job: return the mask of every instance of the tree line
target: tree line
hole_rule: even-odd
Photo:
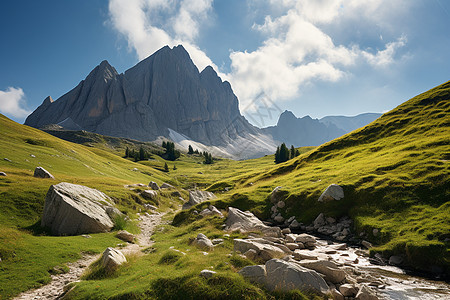
[[[298,149],[296,150],[294,146],[292,144],[290,149],[287,147],[285,143],[282,143],[281,146],[278,146],[275,155],[275,162],[276,164],[288,161],[288,160],[296,157],[300,155],[300,153]]]
[[[212,156],[212,154],[206,151],[200,153],[198,149],[194,150],[192,146],[190,144],[188,147],[188,154],[193,155],[191,154],[196,154],[201,155],[205,158],[204,159],[203,163],[206,164],[212,164],[214,163],[214,159]]]

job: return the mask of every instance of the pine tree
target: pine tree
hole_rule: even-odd
[[[145,160],[145,152],[142,146],[141,146],[139,150],[139,160]]]
[[[163,141],[162,143],[162,147],[165,148],[167,148],[167,144],[166,141]]]
[[[177,170],[177,168],[175,164],[174,165],[173,170]]]
[[[299,156],[300,155],[300,151],[297,149],[295,152],[295,157]]]
[[[280,148],[278,145],[275,155],[275,163],[277,164],[281,162],[280,159]]]
[[[288,160],[289,160],[290,155],[290,151],[285,144],[286,143],[282,143],[282,145],[278,147],[277,148],[275,155],[275,162],[276,164],[284,162]]]
[[[290,152],[290,159],[293,159],[295,156],[295,149],[293,145],[291,145]]]
[[[194,151],[191,145],[189,145],[188,148],[188,154],[193,154],[194,152]]]
[[[130,156],[129,149],[130,148],[126,147],[125,156],[125,158],[128,158]]]
[[[164,168],[165,172],[169,172],[169,168],[167,164],[168,163],[165,163]]]

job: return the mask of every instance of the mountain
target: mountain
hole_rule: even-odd
[[[363,127],[372,122],[381,116],[383,114],[375,113],[365,113],[355,116],[350,116],[352,117],[344,116],[327,116],[319,119],[320,122],[328,125],[332,124],[348,133],[357,129]]]
[[[182,141],[195,141],[202,145],[213,146],[222,154],[240,158],[247,158],[253,155],[271,153],[275,150],[274,142],[257,128],[253,126],[240,114],[237,98],[234,94],[229,83],[222,81],[210,65],[200,73],[182,45],[172,48],[165,46],[121,75],[106,61],[102,62],[83,80],[73,89],[55,101],[49,97],[26,119],[25,124],[37,128],[52,124],[56,124],[71,130],[84,130],[105,135],[135,139],[143,141],[152,141],[160,136],[169,137],[174,136],[181,137]]]

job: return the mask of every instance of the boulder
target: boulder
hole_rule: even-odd
[[[313,223],[315,229],[318,229],[326,224],[326,221],[323,213],[320,213],[316,218]]]
[[[282,229],[282,234],[286,234],[284,235],[289,234],[291,233],[291,229],[289,228],[286,228]]]
[[[156,190],[144,190],[141,194],[144,198],[149,199],[155,200],[157,198],[158,194]]]
[[[303,260],[298,263],[302,266],[316,271],[324,275],[326,280],[333,283],[339,283],[345,280],[346,274],[342,269],[337,266],[334,262],[325,260]]]
[[[281,231],[279,227],[271,227],[266,225],[249,211],[244,212],[236,208],[230,207],[228,209],[228,216],[226,221],[226,225],[225,229],[229,231],[233,231],[238,230],[242,233],[245,233],[253,231],[260,231],[264,234],[268,236],[281,237]]]
[[[271,192],[270,197],[270,201],[275,204],[282,200],[284,200],[284,196],[283,198],[285,192],[283,191],[281,186],[278,186]]]
[[[117,267],[121,265],[127,261],[123,253],[119,250],[109,247],[103,252],[101,259],[101,265],[105,270],[109,272],[113,271],[118,268]]]
[[[286,253],[280,248],[270,244],[266,244],[256,241],[249,239],[243,240],[245,239],[234,239],[234,250],[244,254],[249,250],[253,249],[252,250],[256,251],[256,255],[260,258],[265,261],[269,260],[273,258],[281,258],[286,256]]]
[[[257,251],[253,249],[251,249],[247,250],[244,254],[244,255],[247,259],[254,260],[258,258],[258,253]]]
[[[271,259],[265,263],[266,275],[266,285],[269,290],[289,291],[294,289],[307,290],[313,290],[324,294],[328,292],[329,288],[323,278],[315,271],[302,267],[294,262],[290,262],[278,259]]]
[[[116,235],[116,237],[126,242],[133,243],[135,239],[135,236],[127,231],[123,230],[120,230]]]
[[[114,224],[110,216],[121,213],[114,207],[111,199],[103,193],[94,189],[79,185],[62,182],[56,185],[51,186],[46,196],[41,224],[41,226],[50,228],[53,235],[74,235],[86,233],[92,233],[105,232],[111,230]]]
[[[361,245],[368,249],[372,248],[373,246],[370,242],[363,240],[361,243]]]
[[[205,278],[207,279],[213,277],[216,273],[216,272],[211,270],[205,269],[200,272],[200,276]]]
[[[211,240],[207,238],[204,234],[200,233],[199,233],[195,239],[194,238],[193,244],[199,248],[203,250],[207,250],[208,251],[212,250],[214,246]]]
[[[205,209],[200,212],[200,215],[205,216],[220,216],[218,217],[222,218],[224,217],[222,213],[214,206],[210,205],[209,207]]]
[[[0,172],[0,176],[6,176],[8,175],[4,172]]]
[[[391,256],[389,259],[389,264],[392,265],[397,266],[402,264],[403,262],[403,258],[400,256]]]
[[[266,282],[266,277],[267,275],[266,270],[264,265],[254,265],[250,266],[247,266],[241,269],[238,273],[251,282],[258,283],[264,285]]]
[[[285,202],[284,201],[280,201],[277,203],[277,207],[280,208],[284,208],[285,206]]]
[[[297,235],[295,240],[296,242],[300,242],[304,244],[312,243],[316,243],[316,240],[314,236],[307,234],[303,234],[305,233]]]
[[[163,183],[160,187],[162,189],[172,189],[175,187],[167,183]]]
[[[151,181],[148,186],[154,190],[158,190],[160,189],[157,183],[153,181]]]
[[[335,289],[337,288],[331,288],[330,291],[333,298],[331,299],[336,300],[345,300],[345,298],[340,292]]]
[[[191,208],[191,207],[208,200],[215,199],[216,197],[212,192],[196,190],[192,190],[190,191],[189,192],[189,201],[183,204],[182,208],[183,210]]]
[[[282,214],[277,214],[279,215],[275,216],[274,221],[281,224],[282,223],[283,223],[285,219],[284,218],[284,217],[280,215]]]
[[[364,285],[362,285],[359,290],[355,297],[356,300],[377,300],[379,299],[376,295],[373,290],[368,287]]]
[[[353,297],[357,294],[358,290],[358,288],[352,284],[344,284],[339,287],[339,289],[340,293],[345,297]]]
[[[44,168],[40,167],[36,167],[35,171],[33,176],[39,178],[49,178],[54,179],[54,176],[46,170]]]
[[[290,224],[289,227],[290,229],[295,230],[299,229],[301,226],[299,222],[298,221],[294,219]]]
[[[343,198],[344,198],[344,192],[342,187],[336,184],[330,184],[321,195],[318,200],[320,202],[326,202],[334,200],[339,200]]]

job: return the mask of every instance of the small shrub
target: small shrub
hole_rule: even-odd
[[[114,219],[114,225],[113,230],[123,230],[127,227],[128,223],[129,222],[127,217],[124,215],[117,215]]]
[[[182,254],[175,251],[170,250],[163,254],[158,263],[160,264],[164,264],[168,265],[176,263],[182,256]]]

